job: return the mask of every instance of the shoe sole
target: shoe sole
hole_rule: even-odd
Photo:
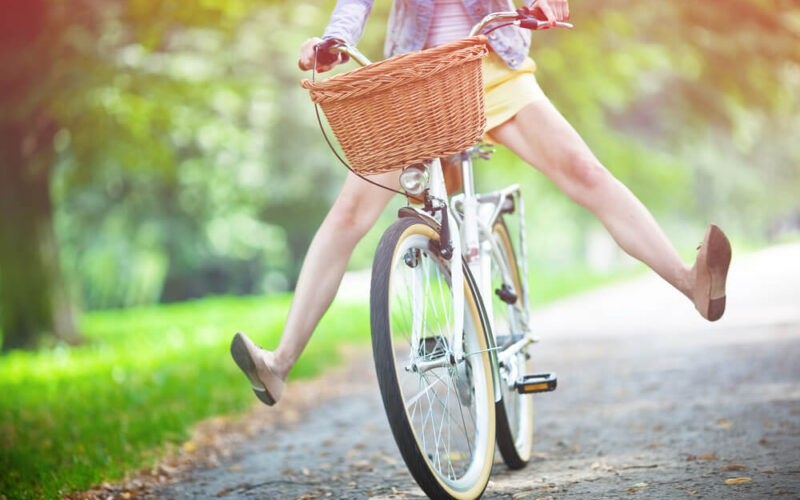
[[[253,391],[257,398],[265,404],[271,406],[275,404],[275,400],[267,390],[264,384],[259,380],[256,367],[242,336],[241,333],[237,333],[233,339],[230,350],[232,357],[237,365],[250,381]]]
[[[732,255],[732,251],[729,241],[722,231],[716,225],[712,225],[709,229],[707,255],[706,260],[708,264],[709,281],[709,289],[707,315],[708,321],[715,321],[721,318],[725,310],[726,302],[726,281]]]

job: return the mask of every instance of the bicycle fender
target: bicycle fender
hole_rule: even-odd
[[[491,361],[493,386],[495,391],[495,403],[499,402],[502,398],[502,392],[501,379],[499,371],[499,365],[494,337],[491,324],[478,286],[470,270],[466,260],[462,257],[462,267],[464,270],[464,278],[477,300],[478,309],[482,324],[486,343]]]

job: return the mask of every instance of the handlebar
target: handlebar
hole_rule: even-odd
[[[488,25],[505,21],[512,25],[532,30],[542,30],[557,27],[568,29],[573,29],[573,24],[565,22],[550,22],[536,18],[526,6],[514,11],[508,11],[496,12],[488,15],[471,29],[469,36],[475,36],[483,31]],[[317,61],[324,64],[334,62],[340,53],[344,54],[344,63],[350,57],[363,67],[372,62],[355,48],[336,38],[329,38],[316,45]]]
[[[495,12],[486,16],[477,24],[471,30],[469,36],[475,36],[479,34],[490,24],[506,21],[513,25],[532,30],[542,30],[557,27],[568,29],[573,29],[573,24],[565,22],[550,22],[536,18],[527,7],[523,7],[514,11]]]

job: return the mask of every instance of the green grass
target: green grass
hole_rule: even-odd
[[[83,317],[81,328],[88,342],[80,347],[61,346],[36,352],[14,352],[0,358],[0,493],[10,498],[52,498],[108,480],[118,480],[128,472],[149,466],[162,455],[169,444],[186,441],[192,424],[209,416],[240,413],[251,407],[255,399],[227,352],[232,334],[241,329],[269,349],[276,345],[289,305],[289,296],[271,297],[221,297],[175,304],[125,310],[90,312]],[[292,379],[314,376],[337,362],[336,347],[343,343],[369,342],[368,304],[335,303],[322,322],[292,374]],[[532,303],[539,304],[618,279],[619,275],[601,276],[574,268],[570,273],[539,273],[531,277]]]
[[[188,438],[191,424],[210,416],[245,411],[255,399],[227,352],[233,332],[241,329],[266,346],[275,347],[289,306],[289,297],[227,297],[121,311],[96,312],[85,315],[81,328],[89,342],[78,348],[60,347],[37,352],[14,352],[0,358],[0,493],[10,498],[58,497],[69,491],[85,489],[102,481],[122,478],[126,472],[149,465],[162,454],[166,443],[181,443]],[[337,304],[326,316],[291,378],[311,377],[336,362],[336,346],[343,342],[365,342],[369,340],[368,305]]]

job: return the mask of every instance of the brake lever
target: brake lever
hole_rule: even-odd
[[[557,27],[569,29],[573,29],[574,26],[570,23],[561,21],[551,22],[540,19],[534,16],[529,8],[524,6],[516,10],[519,17],[516,22],[520,27],[533,30],[542,30],[549,29],[553,27]]]
[[[339,60],[341,53],[341,62],[344,63],[348,62],[350,57],[347,53],[333,50],[346,44],[343,40],[336,38],[326,38],[315,46],[315,56],[318,64],[322,64],[326,65],[331,64]]]

